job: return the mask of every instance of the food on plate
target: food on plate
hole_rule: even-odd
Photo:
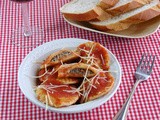
[[[86,20],[84,19],[83,25],[85,25],[94,29],[97,29],[103,31],[121,31],[127,29],[132,25],[137,24],[144,22],[145,22],[160,15],[160,1],[158,0],[119,0],[118,2],[111,7],[105,9],[101,6],[99,6],[107,15],[108,16],[103,19],[99,19],[97,22],[94,17],[94,19]],[[68,16],[62,11],[61,11],[64,16],[68,19],[70,19],[75,21],[79,21],[81,16],[81,13],[80,13],[73,9],[75,9],[76,8],[72,8],[74,12],[74,14],[72,14],[72,17]],[[79,4],[80,7],[78,8],[86,8],[86,5],[84,4]],[[70,10],[71,9],[67,9],[68,14]],[[95,0],[91,0],[89,1],[93,1]],[[70,1],[68,4],[70,5]],[[77,16],[75,17],[75,13]],[[92,13],[89,14],[93,15]],[[74,17],[76,18],[75,20]],[[104,16],[103,14],[102,16]],[[87,16],[88,18],[88,15]]]
[[[99,98],[99,97],[104,95],[109,92],[113,85],[114,81],[114,80],[113,76],[109,73],[102,73],[104,72],[100,73],[96,76],[92,78],[90,78],[90,81],[86,81],[84,84],[84,91],[82,91],[85,96],[80,99],[85,102],[93,100]],[[93,84],[88,83],[90,82]]]
[[[36,91],[37,99],[47,105],[55,107],[62,107],[69,106],[75,104],[79,104],[87,102],[98,98],[106,94],[111,90],[114,83],[114,78],[111,73],[113,71],[109,71],[110,61],[109,55],[107,51],[100,43],[92,42],[88,42],[81,44],[74,49],[65,49],[65,51],[70,51],[71,54],[63,55],[63,50],[60,50],[53,53],[43,61],[40,66],[38,73],[37,79],[37,83],[38,83],[35,90]],[[52,59],[53,59],[56,58],[56,64],[52,64]],[[75,57],[73,58],[75,59],[68,59],[73,57],[68,57],[71,56],[70,55]],[[59,57],[54,57],[56,56],[61,56]]]
[[[79,82],[79,80],[75,78],[68,78],[70,77],[64,78],[58,78],[58,72],[54,72],[53,70],[53,72],[48,70],[48,71],[47,73],[45,69],[41,69],[38,74],[38,75],[42,77],[39,77],[39,81],[43,82],[43,84],[49,84],[49,83],[58,85],[59,84],[75,84]]]
[[[159,15],[160,15],[160,5],[159,7],[160,3],[158,6],[157,4],[157,0],[152,0],[154,1],[141,7],[128,12],[120,15],[118,16],[113,17],[113,18],[98,22],[90,22],[91,25],[95,27],[94,28],[101,30],[111,30],[118,31],[126,29],[130,27],[131,25],[140,23],[151,19]]]
[[[86,21],[98,19],[96,20],[102,20],[106,19],[111,16],[111,15],[106,12],[105,12],[104,8],[108,8],[114,5],[119,1],[117,0],[111,0],[113,1],[109,0],[74,0],[66,4],[62,7],[61,7],[60,11],[65,15],[65,17],[75,20],[80,21]]]
[[[82,44],[78,46],[78,48],[80,56],[85,57],[87,57],[81,61],[83,61],[83,63],[89,63],[93,62],[92,65],[92,66],[97,67],[102,69],[107,70],[109,69],[110,59],[108,53],[104,47],[99,43],[96,43],[96,44],[93,42],[89,42]],[[91,58],[94,57],[94,60]],[[87,52],[88,51],[90,52]],[[94,61],[91,61],[92,60]]]
[[[141,7],[146,4],[151,2],[153,0],[119,0],[117,4],[116,4],[112,7],[108,9],[106,9],[106,12],[114,16],[119,15],[126,12],[130,11],[137,8]]]
[[[87,78],[88,77],[92,77],[96,75],[98,71],[98,70],[93,67],[89,64],[81,63],[73,63],[71,64],[67,64],[61,65],[58,71],[58,76],[59,78],[70,77],[74,77],[72,78],[76,77],[80,77],[80,78],[85,76],[85,73]],[[86,70],[87,71],[87,75],[86,72]]]
[[[79,98],[79,93],[77,92],[66,92],[69,91],[76,89],[68,85],[55,85],[49,84],[47,85],[39,85],[36,90],[36,92],[38,100],[47,105],[57,107],[57,108],[60,107],[67,106],[75,103]]]
[[[69,62],[74,60],[78,58],[79,57],[75,54],[79,54],[75,51],[67,50],[68,49],[63,49],[54,53],[49,56],[48,57],[43,63],[41,67],[42,68],[44,68],[46,64],[46,66],[53,66],[58,64],[62,62]]]

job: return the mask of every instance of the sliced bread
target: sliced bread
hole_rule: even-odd
[[[112,15],[115,16],[116,15],[123,14],[124,13],[132,10],[142,6],[151,2],[153,0],[119,0],[119,2],[114,6],[108,9],[106,9],[106,13],[107,12]]]
[[[110,4],[112,3],[113,6],[113,4],[110,0],[74,0],[66,4],[60,8],[61,13],[67,18],[78,21],[85,21],[94,20],[92,19],[104,20],[111,17],[111,15],[104,11],[103,8],[107,8],[107,6],[111,6]],[[116,3],[119,1],[117,0],[111,0],[116,2],[114,4]]]
[[[93,21],[88,22],[94,27],[94,28],[105,31],[107,30],[111,30],[118,31],[126,29],[133,24],[135,24],[146,21],[160,15],[160,4],[159,0],[154,0],[148,4],[145,5],[141,7],[128,12],[120,15],[118,16],[116,16],[107,20],[97,22]]]
[[[117,4],[119,0],[100,0],[99,5],[101,8],[105,9],[110,8]]]

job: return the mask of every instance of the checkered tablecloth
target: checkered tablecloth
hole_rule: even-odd
[[[56,112],[46,111],[30,102],[23,94],[20,89],[18,85],[17,78],[18,68],[23,59],[28,53],[35,48],[23,48],[15,46],[11,42],[11,31],[22,24],[21,8],[19,4],[15,4],[7,0],[1,0],[0,3],[1,12],[0,37],[0,57],[1,61],[0,66],[0,98],[1,102],[0,116],[1,120],[24,120],[22,119],[31,120],[82,120],[111,120],[119,110],[122,106],[129,94],[135,82],[134,75],[135,70],[140,58],[143,53],[147,53],[152,54],[157,56],[154,67],[152,77],[145,82],[141,83],[137,88],[130,106],[128,116],[128,120],[156,120],[160,119],[160,107],[158,101],[160,100],[159,91],[160,85],[159,74],[160,72],[158,68],[160,63],[159,59],[160,53],[159,49],[160,45],[160,29],[156,32],[148,37],[137,39],[131,39],[115,37],[92,32],[77,28],[72,26],[65,22],[60,13],[59,10],[60,7],[69,0],[36,0],[30,3],[29,8],[30,15],[31,24],[38,25],[44,29],[44,43],[57,39],[62,38],[78,38],[87,39],[93,41],[99,42],[113,52],[121,64],[123,73],[122,77],[122,81],[120,86],[118,90],[112,98],[104,104],[99,107],[92,110],[81,113],[70,114],[54,113]]]

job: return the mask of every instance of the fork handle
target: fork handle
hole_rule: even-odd
[[[114,120],[125,120],[127,118],[127,114],[129,106],[130,103],[133,95],[136,89],[136,88],[141,81],[142,80],[136,80],[136,83],[135,83],[133,88],[130,94],[122,108],[120,110],[113,119]]]

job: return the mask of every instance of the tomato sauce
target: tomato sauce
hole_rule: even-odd
[[[107,64],[109,61],[108,53],[107,53],[106,49],[102,47],[98,42],[97,44],[93,44],[95,45],[92,50],[90,56],[94,55],[94,56],[96,59],[95,60],[98,64],[100,67],[101,68],[105,70],[108,70],[109,68]],[[87,51],[90,51],[92,47],[93,46],[89,46],[89,47],[84,44],[83,44],[78,47]],[[81,51],[80,54],[82,56],[87,56],[87,53],[85,51]]]

